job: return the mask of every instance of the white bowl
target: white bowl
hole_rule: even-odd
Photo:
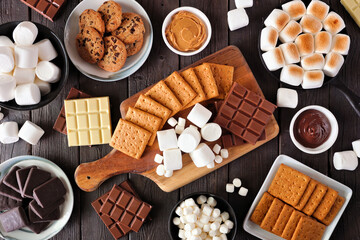
[[[294,116],[291,121],[289,130],[291,139],[295,146],[300,150],[306,153],[311,154],[318,154],[327,151],[335,142],[338,136],[338,124],[336,119],[334,115],[327,109],[321,106],[316,105],[312,105],[303,108],[298,111]],[[321,145],[315,148],[309,148],[305,147],[296,140],[294,136],[294,125],[295,121],[303,111],[311,109],[317,110],[323,113],[328,119],[330,123],[331,127],[331,132],[329,138]]]
[[[170,12],[166,17],[163,23],[162,28],[162,36],[165,43],[170,50],[179,55],[186,56],[191,56],[201,52],[202,50],[206,48],[206,47],[210,41],[212,33],[212,30],[210,22],[206,15],[201,11],[200,10],[193,7],[179,7]],[[206,27],[207,35],[207,37],[205,41],[202,46],[198,49],[194,51],[183,52],[176,49],[172,46],[171,45],[168,41],[165,34],[166,28],[170,23],[172,19],[173,15],[174,15],[180,11],[187,11],[192,13],[198,17],[199,19],[203,21]]]

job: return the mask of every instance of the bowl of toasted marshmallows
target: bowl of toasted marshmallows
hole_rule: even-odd
[[[294,86],[300,86],[304,89],[309,89],[320,88],[324,83],[338,75],[344,63],[350,47],[350,38],[347,34],[344,21],[340,15],[330,9],[329,5],[324,2],[317,0],[309,1],[306,7],[305,2],[298,0],[294,0],[286,3],[281,6],[282,9],[275,9],[264,19],[264,27],[261,31],[259,42],[259,49],[262,61],[266,68],[278,79],[282,82]]]

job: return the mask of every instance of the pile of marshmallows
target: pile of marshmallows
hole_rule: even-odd
[[[182,152],[189,154],[196,167],[202,167],[215,168],[215,163],[221,163],[225,157],[227,159],[229,154],[227,149],[221,149],[221,146],[217,144],[214,145],[213,150],[205,143],[200,143],[202,139],[209,142],[213,142],[219,139],[222,134],[222,129],[217,123],[208,123],[212,115],[212,112],[197,102],[186,118],[195,125],[185,128],[186,119],[180,117],[177,122],[173,117],[168,120],[168,124],[173,127],[176,127],[166,130],[158,131],[157,135],[160,151],[163,151],[163,156],[159,154],[156,154],[154,161],[160,164],[156,169],[156,173],[160,176],[170,177],[173,175],[173,171],[182,169]],[[201,129],[199,133],[198,127]],[[179,133],[179,137],[175,136]]]
[[[351,151],[335,152],[333,158],[333,162],[335,169],[340,170],[345,170],[354,171],[358,166],[358,158],[360,158],[360,138],[359,140],[353,141],[352,144],[353,150]]]
[[[17,122],[9,121],[1,124],[0,125],[0,142],[4,144],[11,144],[17,142],[20,138],[29,143],[29,144],[36,145],[44,133],[44,130],[42,129],[38,126],[30,121],[26,121],[23,125],[19,131]]]
[[[202,195],[196,199],[198,206],[195,202],[193,198],[189,198],[184,201],[176,208],[175,212],[178,216],[173,219],[173,224],[179,227],[178,237],[181,239],[200,240],[204,239],[207,240],[227,240],[226,234],[228,234],[234,226],[234,223],[228,218],[230,217],[228,212],[221,212],[219,208],[215,208],[217,204],[216,200],[212,197],[207,198],[206,196]]]
[[[58,55],[54,47],[48,38],[33,44],[38,34],[38,29],[32,22],[24,21],[17,25],[13,32],[14,43],[6,36],[0,36],[0,102],[6,102],[14,99],[18,105],[31,105],[38,104],[43,96],[51,92],[51,87],[50,83],[54,83],[60,80],[61,74],[61,69],[50,61],[56,58]]]
[[[249,18],[244,8],[249,8],[253,6],[253,0],[235,0],[236,9],[229,11],[227,15],[228,19],[228,25],[230,30],[233,31],[239,29],[248,25],[249,23]]]

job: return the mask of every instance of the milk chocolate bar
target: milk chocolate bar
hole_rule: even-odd
[[[20,190],[17,181],[16,175],[16,171],[20,169],[21,168],[16,166],[12,168],[4,178],[3,180],[4,184],[11,188],[15,191],[19,193],[20,193]]]
[[[66,0],[19,0],[45,17],[51,21],[54,21],[54,17],[55,17],[62,7],[64,5],[65,5]]]
[[[48,172],[36,168],[32,168],[29,173],[23,189],[24,195],[23,193],[24,196],[29,198],[33,198],[33,189],[37,187],[45,182],[51,178],[51,174]]]
[[[33,196],[37,203],[37,204],[43,208],[45,208],[49,206],[64,196],[67,192],[62,182],[59,178],[55,177],[54,177],[41,185],[33,189]]]
[[[23,208],[21,207],[16,207],[4,213],[0,214],[0,222],[3,228],[6,232],[9,232],[17,230],[24,227],[29,223],[25,212]]]

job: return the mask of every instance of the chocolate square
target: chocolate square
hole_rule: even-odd
[[[16,173],[17,170],[21,169],[20,167],[14,166],[7,174],[3,179],[4,184],[11,188],[15,191],[19,193],[20,193],[20,190],[17,182]]]
[[[39,186],[51,178],[51,174],[48,172],[35,168],[31,168],[24,186],[24,196],[29,198],[33,198],[33,189]]]

